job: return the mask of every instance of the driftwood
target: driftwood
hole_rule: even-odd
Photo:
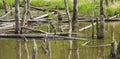
[[[48,33],[42,30],[38,30],[26,27],[22,27],[22,29],[30,30],[34,32],[42,33],[46,34],[44,33]]]
[[[13,28],[13,26],[16,24],[13,23],[11,23],[5,26],[1,27],[0,26],[0,30],[5,30]]]
[[[33,18],[33,20],[35,20],[47,17],[48,16],[50,15],[48,14],[44,14],[44,15]],[[51,14],[54,14],[56,12],[51,12]]]
[[[11,9],[9,12],[8,12],[4,15],[0,17],[0,19],[1,19],[9,15],[12,11]]]
[[[90,25],[84,27],[78,30],[81,31],[82,31],[92,27],[92,25],[91,23]],[[93,24],[94,25],[96,25],[96,23]]]
[[[106,44],[102,45],[93,45],[95,46],[84,45],[87,47],[97,48],[100,47],[110,47],[112,45],[110,44]]]
[[[39,40],[43,40],[41,39],[45,37],[45,34],[0,34],[0,38],[24,38],[22,37],[30,38],[34,38]],[[53,40],[53,38],[57,40],[83,40],[83,41],[88,39],[80,38],[76,38],[63,36],[51,35],[47,35],[47,39],[48,38]]]

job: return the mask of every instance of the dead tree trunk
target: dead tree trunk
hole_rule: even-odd
[[[8,8],[6,0],[3,0],[4,10],[5,8],[5,13],[8,13]]]
[[[32,16],[30,10],[30,0],[27,0],[27,14],[32,20]]]
[[[20,34],[21,29],[20,24],[20,13],[19,4],[19,0],[15,0],[15,26],[16,24],[15,29],[15,34]],[[18,58],[16,59],[21,59],[21,40],[17,40],[16,46],[17,48],[17,56]]]
[[[21,22],[21,26],[24,26],[25,25],[25,21],[27,18],[27,0],[23,0],[24,4],[24,9]]]
[[[71,37],[72,31],[72,23],[69,10],[68,5],[66,0],[64,0],[64,3],[66,11],[67,16],[69,23],[69,37]],[[70,40],[70,49],[69,53],[68,58],[69,59],[71,58],[72,50],[71,51],[72,47],[72,40]]]
[[[100,0],[100,23],[99,27],[97,31],[97,39],[104,39],[104,11],[103,4],[103,0]]]
[[[74,0],[73,5],[74,3],[73,7],[73,11],[72,24],[72,31],[76,32],[75,31],[75,28],[77,23],[78,13],[78,0]],[[73,53],[72,52],[73,59],[79,59],[79,54],[78,41],[74,40],[73,43],[72,47],[72,51]]]

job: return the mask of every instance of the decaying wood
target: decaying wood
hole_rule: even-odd
[[[78,30],[81,31],[82,31],[92,27],[92,25],[91,23],[90,25],[84,27]],[[96,25],[96,23],[93,24],[94,25]]]
[[[22,38],[24,36],[29,39],[30,38],[36,38],[38,40],[42,40],[43,37],[44,39],[45,35],[46,34],[0,34],[0,38]],[[85,41],[88,39],[80,38],[76,38],[63,36],[51,35],[49,35],[46,37],[52,40],[54,39],[59,40],[84,40],[82,41],[86,40]],[[40,39],[40,38],[41,38],[42,39]]]
[[[20,0],[15,0],[15,26],[16,24],[15,29],[15,34],[20,34],[21,29],[20,24],[20,11],[19,6]],[[17,40],[16,42],[17,54],[17,59],[22,59],[21,46],[21,40]]]
[[[71,19],[69,10],[68,5],[66,0],[64,0],[64,2],[66,13],[69,23],[69,37],[71,37],[72,31],[72,20]],[[70,50],[69,52],[68,59],[70,59],[72,54],[72,51]],[[72,39],[70,42],[70,49],[73,49],[72,48]]]
[[[28,27],[22,27],[22,29],[30,30],[34,32],[45,33],[43,34],[48,33],[42,30],[33,29]]]
[[[100,21],[99,25],[97,29],[97,39],[104,39],[104,14],[105,16],[104,11],[103,4],[103,0],[100,0]]]
[[[78,12],[78,0],[74,0],[73,5],[73,11],[72,24],[72,31],[75,32],[76,24],[77,24]],[[73,59],[80,59],[79,54],[79,50],[78,41],[76,40],[77,41],[73,41],[72,48],[72,49],[76,49],[74,50],[72,50],[72,55]]]
[[[4,7],[5,11],[5,13],[8,13],[8,8],[6,0],[3,0]]]
[[[13,29],[15,24],[13,23],[9,23],[3,26],[0,26],[0,30],[5,30],[13,28],[11,29]],[[1,25],[2,25],[2,24],[1,23]]]
[[[21,26],[24,26],[25,25],[25,21],[27,18],[27,10],[28,12],[27,7],[28,9],[27,4],[27,0],[23,0],[24,2],[24,9],[21,22]]]
[[[11,9],[10,11],[9,11],[4,15],[0,17],[0,19],[4,18],[9,15],[12,11]]]
[[[35,20],[43,18],[49,16],[49,14],[44,14],[44,15],[33,18],[33,20]],[[56,12],[51,12],[51,14],[54,14]]]

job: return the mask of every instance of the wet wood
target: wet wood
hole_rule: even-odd
[[[46,34],[0,34],[0,38],[21,38],[25,37],[29,39],[30,37],[31,39],[34,38],[38,40],[42,40],[43,37],[44,39],[45,35]],[[86,40],[88,39],[80,38],[76,38],[63,36],[51,35],[49,35],[46,37],[52,40],[54,39],[59,40]],[[41,38],[42,39],[40,39],[40,38]]]
[[[20,23],[20,7],[19,9],[20,0],[15,0],[15,32],[16,36],[18,33],[19,35],[21,30]],[[16,49],[17,53],[17,59],[22,59],[21,46],[21,40],[16,40],[16,45],[17,51]]]
[[[34,18],[32,19],[35,20],[47,17],[49,16],[49,14],[45,14]],[[51,14],[54,14],[56,12],[51,12]]]
[[[8,13],[8,6],[6,1],[8,0],[3,0],[4,10],[5,8],[5,13]]]
[[[89,25],[84,27],[78,30],[81,31],[82,31],[92,27],[92,24]],[[93,25],[96,25],[96,23],[93,23]]]
[[[9,11],[4,15],[0,17],[0,19],[4,18],[9,15],[12,11],[11,9],[10,11]]]
[[[72,31],[72,22],[69,10],[68,5],[66,0],[64,0],[64,2],[66,13],[67,17],[69,22],[68,21],[69,25],[69,37],[71,37]],[[71,49],[69,52],[68,59],[70,59],[72,54],[72,53]],[[70,44],[70,47],[68,48],[72,49],[72,39],[69,44]]]

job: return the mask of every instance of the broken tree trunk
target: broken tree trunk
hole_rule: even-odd
[[[15,26],[16,24],[15,29],[15,34],[20,34],[21,29],[20,24],[20,12],[19,5],[20,1],[19,0],[15,0]],[[17,40],[16,46],[17,50],[17,59],[21,59],[21,40]]]
[[[21,22],[21,26],[24,26],[25,25],[25,21],[27,18],[27,0],[24,0],[24,9]]]
[[[78,11],[78,0],[74,0],[73,5],[74,3],[73,7],[73,11],[72,24],[72,31],[75,32],[75,30],[77,22],[78,14],[77,15]],[[73,59],[80,59],[79,55],[79,51],[78,42],[77,40],[75,41],[73,41],[72,48],[72,53]]]
[[[27,16],[28,14],[31,20],[32,18],[32,16],[30,10],[30,0],[27,0]]]
[[[43,37],[44,39],[45,34],[0,34],[0,38],[22,38],[25,36],[27,38],[34,38],[40,40],[42,40]],[[52,40],[53,40],[53,38],[57,40],[84,40],[82,41],[86,40],[85,41],[88,39],[80,38],[76,38],[63,36],[53,35],[49,34],[51,35],[47,35],[47,39],[48,38]],[[41,39],[39,39],[40,37]],[[17,40],[18,39],[16,39],[16,40]]]
[[[104,11],[103,4],[103,0],[100,0],[100,21],[99,26],[96,27],[98,27],[97,30],[97,39],[104,39]]]
[[[5,11],[5,13],[8,13],[8,8],[6,0],[3,0],[4,7]]]
[[[69,37],[71,37],[72,31],[72,23],[69,10],[68,5],[66,0],[64,0],[64,3],[67,16],[69,23]],[[68,59],[70,59],[71,58],[72,50],[69,51]],[[72,39],[70,42],[70,49],[72,49]]]

